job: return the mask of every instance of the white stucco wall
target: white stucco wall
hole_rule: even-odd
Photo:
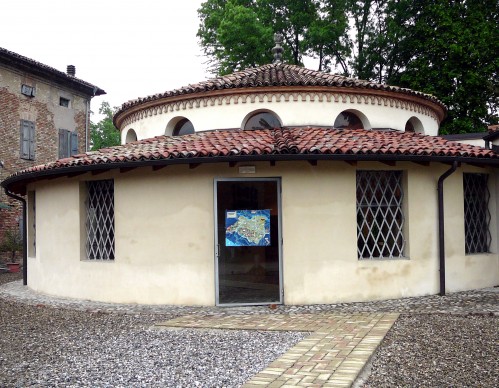
[[[437,136],[439,124],[434,116],[415,111],[413,104],[410,109],[402,106],[397,107],[395,103],[383,102],[373,103],[367,99],[363,102],[351,101],[349,99],[336,101],[331,97],[329,102],[324,98],[306,96],[304,102],[300,96],[296,102],[291,97],[287,102],[282,97],[278,102],[275,96],[270,98],[265,96],[261,102],[257,99],[253,102],[249,99],[238,98],[236,102],[230,99],[205,106],[201,102],[199,108],[195,104],[182,106],[178,106],[176,110],[167,112],[158,110],[152,115],[147,114],[133,122],[124,126],[121,131],[122,144],[126,142],[127,133],[131,128],[135,131],[139,140],[161,135],[171,135],[172,128],[166,130],[169,123],[179,117],[185,117],[191,121],[196,131],[203,131],[217,129],[224,129],[241,128],[244,118],[251,112],[261,110],[269,110],[275,113],[281,119],[283,126],[332,126],[337,116],[342,112],[346,110],[358,111],[365,115],[368,121],[365,129],[378,128],[390,128],[404,131],[407,120],[414,117],[420,120],[425,134]]]
[[[183,166],[171,166],[154,172],[149,168],[137,169],[126,173],[114,172],[53,180],[48,184],[41,182],[30,188],[36,190],[36,256],[28,259],[28,285],[33,289],[50,294],[86,299],[130,303],[215,305],[215,285],[213,191],[214,178],[231,177],[281,177],[282,187],[283,281],[285,304],[328,303],[350,301],[361,301],[438,293],[437,179],[449,167],[434,163],[429,167],[399,162],[395,168],[378,163],[361,162],[355,167],[343,162],[319,161],[317,166],[302,162],[255,163],[257,173],[240,175],[237,168],[220,165],[201,165],[194,169]],[[395,169],[404,171],[406,258],[394,260],[357,260],[355,181],[357,169]],[[462,186],[462,168],[445,181],[447,290],[451,291],[499,285],[499,261],[497,253],[497,220],[494,216],[490,226],[493,238],[490,254],[465,255]],[[112,262],[86,261],[83,246],[84,233],[81,185],[86,179],[115,179],[116,259]],[[496,215],[495,176],[491,174],[491,213]],[[468,171],[488,171],[466,167]]]

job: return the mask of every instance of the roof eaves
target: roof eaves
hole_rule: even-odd
[[[86,165],[79,165],[39,171],[32,171],[11,176],[1,182],[1,186],[7,190],[17,192],[23,191],[28,183],[46,178],[54,178],[77,173],[91,172],[120,169],[175,165],[217,163],[244,162],[287,161],[307,161],[311,160],[318,161],[373,162],[411,162],[420,163],[437,162],[450,164],[454,162],[483,166],[499,167],[499,158],[460,156],[453,156],[429,154],[425,155],[401,154],[390,154],[368,153],[364,154],[348,153],[332,153],[324,154],[308,153],[304,154],[293,153],[291,154],[259,154],[200,157],[190,157],[154,160],[121,161]],[[11,190],[14,186],[17,189]]]

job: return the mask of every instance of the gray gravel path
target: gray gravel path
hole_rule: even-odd
[[[158,315],[90,312],[25,305],[0,299],[0,387],[166,387],[235,387],[239,386],[304,337],[306,333],[197,330],[158,330],[151,328],[152,323],[174,317],[168,314]]]
[[[480,315],[461,316],[436,314],[422,314],[420,315],[401,315],[373,356],[371,373],[363,386],[369,387],[499,387],[499,318]]]
[[[450,294],[444,297],[432,296],[376,302],[312,306],[281,306],[274,310],[262,307],[221,309],[166,306],[117,305],[50,297],[32,292],[18,281],[19,275],[0,274],[0,387],[50,386],[67,387],[77,386],[108,387],[237,387],[305,336],[306,333],[198,330],[154,330],[151,324],[186,314],[203,315],[305,313],[317,311],[351,312],[396,311],[402,314],[374,355],[370,372],[359,386],[372,387],[496,387],[499,380],[499,289],[495,288]]]

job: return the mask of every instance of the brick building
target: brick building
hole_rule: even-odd
[[[106,93],[100,88],[75,77],[75,67],[70,65],[65,73],[0,47],[0,182],[16,171],[86,151],[89,145],[89,120],[90,102],[93,97]],[[19,227],[21,207],[19,203],[6,195],[2,190],[0,194],[0,242],[6,230]]]

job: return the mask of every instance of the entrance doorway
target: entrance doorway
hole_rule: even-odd
[[[215,235],[216,299],[217,305],[250,305],[282,303],[281,223],[280,218],[280,178],[235,179],[215,179]]]

